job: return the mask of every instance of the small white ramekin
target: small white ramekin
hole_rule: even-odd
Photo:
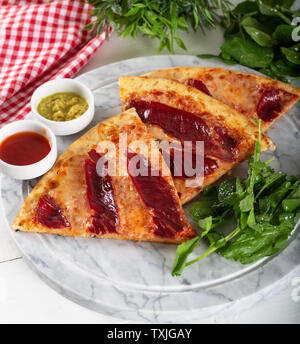
[[[35,90],[31,98],[31,109],[35,118],[44,123],[58,136],[67,135],[73,134],[78,132],[85,128],[92,120],[94,116],[95,111],[94,102],[94,97],[92,93],[89,88],[77,80],[71,79],[61,78],[63,79],[57,79],[51,80],[43,84]],[[86,112],[79,117],[73,120],[60,122],[47,119],[38,113],[37,107],[42,98],[46,97],[57,92],[72,92],[76,93],[85,98],[89,106]]]
[[[4,174],[13,178],[23,180],[35,178],[40,176],[47,172],[53,165],[57,157],[57,147],[56,138],[52,131],[45,125],[35,120],[19,120],[6,125],[0,129],[0,143],[6,138],[14,134],[21,132],[35,132],[40,134],[47,138],[49,142],[51,149],[49,153],[41,160],[33,164],[21,166],[12,165],[7,163],[0,159],[0,171]]]

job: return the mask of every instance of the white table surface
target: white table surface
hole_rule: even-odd
[[[25,263],[19,251],[12,240],[9,231],[3,223],[3,216],[0,212],[0,323],[127,323],[121,320],[99,314],[84,308],[66,299],[53,290],[40,279]],[[266,300],[262,300],[254,306],[239,313],[224,317],[215,317],[200,322],[209,323],[300,323],[300,276],[296,279],[287,288],[270,297]],[[134,42],[130,37],[122,40],[113,33],[110,40],[104,44],[81,71],[78,75],[107,64],[130,58],[156,54],[158,46],[156,42],[140,36]],[[221,31],[217,29],[209,32],[204,37],[201,32],[185,34],[182,37],[188,49],[188,54],[193,55],[204,53],[218,54],[223,40]],[[182,50],[177,53],[184,54]]]

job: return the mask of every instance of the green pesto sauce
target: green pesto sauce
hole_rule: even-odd
[[[41,99],[38,105],[37,110],[39,114],[46,118],[50,120],[57,121],[67,121],[75,119],[81,116],[88,108],[88,104],[86,100],[81,96],[75,93],[71,92],[58,92]]]

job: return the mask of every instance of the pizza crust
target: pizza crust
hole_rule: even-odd
[[[271,121],[262,123],[263,132],[270,127],[294,105],[299,100],[300,94],[300,89],[286,83],[263,76],[236,71],[220,68],[180,67],[154,71],[146,75],[153,78],[165,78],[175,80],[184,83],[190,79],[194,79],[203,81],[212,97],[226,104],[247,116],[249,118],[254,117],[259,118],[256,114],[256,105],[258,101],[260,90],[268,88],[272,88],[287,92],[290,94],[283,104],[282,108],[277,117]]]
[[[247,118],[237,111],[190,86],[188,86],[174,80],[145,77],[131,76],[119,78],[120,93],[120,97],[124,102],[122,109],[124,110],[128,104],[128,100],[133,99],[142,99],[148,101],[156,101],[188,112],[199,113],[208,112],[221,121],[230,129],[237,130],[248,140],[256,141],[258,137],[258,129],[256,125]],[[275,150],[275,145],[267,135],[262,135],[262,149]]]

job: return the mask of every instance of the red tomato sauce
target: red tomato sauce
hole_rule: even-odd
[[[0,146],[0,159],[9,164],[20,166],[29,165],[37,162],[41,160],[50,152],[51,148],[48,140],[43,136],[37,133],[33,132],[21,132],[10,136],[3,140]]]

